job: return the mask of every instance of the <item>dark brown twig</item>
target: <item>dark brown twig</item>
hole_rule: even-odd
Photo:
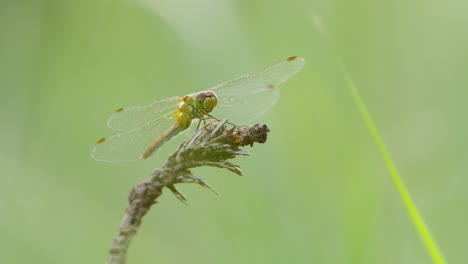
[[[126,254],[132,239],[141,223],[143,217],[161,194],[164,187],[166,187],[181,201],[187,204],[187,198],[175,188],[175,184],[180,183],[196,183],[211,190],[217,194],[210,186],[199,177],[194,176],[191,171],[192,168],[203,166],[209,166],[227,169],[239,175],[242,175],[242,171],[239,166],[227,161],[239,155],[249,155],[249,153],[241,150],[240,147],[248,145],[253,146],[254,142],[263,143],[266,141],[269,130],[266,125],[258,125],[228,128],[225,121],[211,123],[198,131],[187,141],[181,144],[175,153],[171,154],[168,159],[161,168],[153,171],[150,178],[136,186],[131,192],[129,196],[129,204],[126,210],[117,235],[114,239],[110,250],[107,262],[109,264],[122,264],[126,262]]]

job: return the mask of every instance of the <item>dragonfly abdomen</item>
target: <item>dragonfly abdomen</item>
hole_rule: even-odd
[[[181,127],[177,125],[174,125],[163,134],[150,143],[150,144],[143,152],[141,156],[141,159],[145,159],[152,155],[155,151],[172,138],[182,131],[186,129]]]

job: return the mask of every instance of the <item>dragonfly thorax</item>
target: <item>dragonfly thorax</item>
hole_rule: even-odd
[[[175,117],[179,126],[184,129],[189,127],[193,119],[199,118],[199,119],[204,117],[213,111],[217,104],[217,97],[215,93],[211,91],[202,91],[204,92],[193,93],[195,94],[186,95],[183,99],[181,104],[179,108],[175,113]]]

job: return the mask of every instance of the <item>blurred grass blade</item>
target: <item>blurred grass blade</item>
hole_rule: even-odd
[[[441,264],[446,263],[444,258],[423,219],[413,201],[407,189],[404,184],[398,171],[390,156],[384,143],[378,132],[378,131],[359,94],[345,66],[341,62],[340,64],[341,70],[347,87],[352,96],[355,103],[373,139],[377,146],[380,153],[391,176],[392,180],[395,185],[416,229],[420,236],[434,263]]]

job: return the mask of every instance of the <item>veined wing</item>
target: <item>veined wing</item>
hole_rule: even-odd
[[[113,162],[120,162],[131,161],[140,159],[144,151],[149,145],[150,143],[169,129],[174,125],[176,121],[172,112],[171,112],[145,125],[126,131],[121,131],[99,140],[96,144],[91,154],[93,158],[100,161]]]
[[[129,131],[143,126],[161,118],[168,114],[175,112],[178,108],[181,97],[172,97],[164,100],[156,101],[150,104],[143,106],[133,106],[122,108],[117,109],[109,118],[107,122],[108,127],[115,131]]]
[[[246,122],[254,120],[269,110],[275,104],[279,97],[278,86],[300,71],[304,67],[305,61],[302,57],[291,57],[261,70],[242,76],[236,78],[219,84],[210,89],[216,93],[218,98],[218,102],[217,106],[213,112],[214,116],[220,118],[227,118],[232,122],[241,125]]]

